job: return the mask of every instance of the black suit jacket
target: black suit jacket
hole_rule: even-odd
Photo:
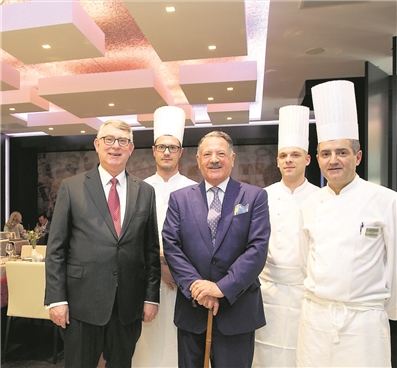
[[[94,168],[88,172],[63,180],[58,193],[46,254],[46,287],[45,304],[68,301],[70,317],[93,325],[104,325],[109,321],[114,303],[117,289],[119,317],[123,324],[129,324],[142,317],[144,301],[159,302],[160,269],[155,197],[154,189],[150,185],[127,173],[127,188],[126,209],[120,237],[117,236],[108,207],[98,170]]]

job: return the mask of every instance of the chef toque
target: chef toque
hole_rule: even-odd
[[[280,108],[279,113],[279,121],[278,144],[278,150],[287,147],[298,147],[308,152],[308,137],[309,117],[310,111],[308,107],[295,105],[291,105]]]
[[[358,124],[354,86],[353,82],[342,80],[339,80],[322,83],[311,88],[317,131],[318,143],[331,140],[348,139],[359,139],[358,130]]]
[[[181,146],[182,146],[184,133],[185,122],[186,116],[185,112],[182,108],[171,106],[164,106],[155,110],[154,115],[154,143],[157,138],[163,135],[169,135],[173,136],[179,140]]]

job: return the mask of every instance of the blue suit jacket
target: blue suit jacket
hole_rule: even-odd
[[[207,309],[201,306],[193,307],[189,287],[195,280],[203,279],[215,282],[226,297],[220,299],[220,307],[216,319],[219,330],[226,335],[233,335],[252,331],[266,324],[258,276],[265,264],[267,253],[270,230],[267,195],[266,190],[230,179],[223,199],[221,219],[218,224],[215,247],[212,246],[210,230],[207,223],[208,208],[204,181],[197,185],[190,186],[171,193],[166,219],[163,228],[163,246],[166,259],[178,288],[174,320],[177,327],[193,333],[202,333],[206,330],[207,316]],[[245,213],[235,214],[235,209],[238,204],[249,207]]]

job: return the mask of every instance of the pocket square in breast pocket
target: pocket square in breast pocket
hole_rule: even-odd
[[[249,208],[249,204],[244,205],[246,206],[239,204],[238,203],[235,207],[234,212],[235,217],[237,215],[243,214],[248,212]]]

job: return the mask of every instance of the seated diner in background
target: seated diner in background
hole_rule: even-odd
[[[34,231],[40,233],[40,237],[37,242],[38,245],[46,245],[48,240],[51,223],[45,213],[39,213],[38,218],[38,222],[35,227]]]
[[[12,212],[9,219],[5,225],[4,228],[4,232],[11,232],[15,233],[15,239],[24,239],[25,230],[24,229],[22,224],[22,216],[20,212],[15,211],[13,212]]]

